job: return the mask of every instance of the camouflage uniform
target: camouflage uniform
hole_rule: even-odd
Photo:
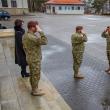
[[[107,44],[106,50],[107,54],[108,61],[109,63],[109,67],[110,65],[110,33],[104,31],[102,34],[102,37],[105,38],[106,38]]]
[[[26,55],[26,59],[28,63],[30,71],[30,82],[32,87],[32,91],[33,90],[38,88],[38,83],[40,79],[41,67],[41,62],[42,56],[41,49],[41,45],[46,45],[47,43],[47,39],[44,34],[43,32],[39,32],[41,37],[37,37],[34,33],[30,32],[27,32],[24,36],[22,42],[23,40],[23,45]]]
[[[85,46],[85,43],[83,43],[87,41],[87,36],[85,34],[75,33],[74,33],[71,38],[72,46],[73,61],[73,65],[74,75],[78,75],[79,69],[82,62],[83,55]]]

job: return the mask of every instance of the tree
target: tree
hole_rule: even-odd
[[[42,11],[44,7],[44,5],[47,0],[34,0],[35,2],[37,12],[38,11]]]
[[[42,11],[44,9],[44,5],[46,1],[49,1],[47,0],[28,0],[29,9],[31,12],[34,11]]]
[[[107,0],[94,0],[93,4],[92,5],[94,9],[95,7],[96,11],[95,12],[99,14],[103,8],[105,2],[106,4]]]
[[[28,0],[28,4],[29,10],[30,12],[34,12],[36,9],[35,0]]]

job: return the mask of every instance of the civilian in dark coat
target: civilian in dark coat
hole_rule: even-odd
[[[15,27],[14,25],[15,33],[15,64],[18,64],[21,68],[21,76],[24,77],[28,77],[29,75],[30,74],[26,72],[26,66],[28,65],[26,61],[26,57],[25,53],[23,49],[22,40],[23,34],[24,36],[25,31],[22,27],[23,21],[18,19],[16,20],[15,21]]]

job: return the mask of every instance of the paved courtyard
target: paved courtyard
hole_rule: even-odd
[[[107,66],[106,51],[106,44],[105,40],[101,38],[101,33],[104,29],[106,26],[110,25],[110,17],[103,16],[83,15],[85,16],[77,15],[79,16],[71,15],[50,15],[40,14],[40,13],[35,16],[31,16],[21,17],[25,22],[25,26],[28,21],[33,19],[39,21],[49,40],[49,42],[48,46],[43,47],[43,55],[42,70],[43,72],[61,95],[70,106],[73,110],[109,110],[110,100],[110,76],[105,73],[104,71]],[[85,78],[85,79],[78,81],[74,79],[73,78],[72,62],[71,45],[71,35],[76,25],[83,25],[88,36],[88,42],[86,45],[86,49],[85,51],[83,63],[81,69],[82,74],[84,74]],[[11,22],[2,22],[3,24],[8,26],[9,27],[13,27],[12,22],[14,21],[9,21]],[[107,106],[104,108],[103,104]],[[17,18],[12,18],[15,19]]]
[[[21,78],[20,71],[19,72],[20,68],[16,65],[14,63],[14,42],[13,44],[14,40],[13,37],[3,38],[1,38],[2,33],[1,35],[0,33],[0,110],[72,110],[57,91],[52,84],[42,72],[42,77],[40,81],[39,87],[45,91],[45,95],[41,97],[35,97],[30,94],[31,92],[31,87],[29,82],[29,78]]]

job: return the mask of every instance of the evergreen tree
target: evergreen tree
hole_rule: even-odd
[[[49,1],[47,0],[28,0],[29,9],[31,12],[34,11],[43,11],[45,9],[45,5],[44,5],[46,1]]]
[[[34,0],[35,2],[37,12],[38,11],[43,11],[44,5],[47,0]]]
[[[103,8],[105,2],[106,4],[107,0],[94,0],[93,5],[92,3],[93,7],[94,9],[95,7],[96,13],[100,13]]]

